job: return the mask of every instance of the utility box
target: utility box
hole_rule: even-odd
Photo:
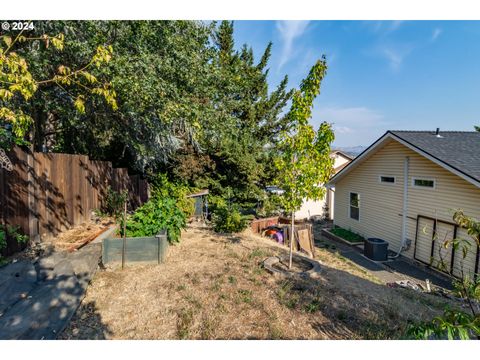
[[[377,261],[386,261],[388,258],[388,243],[384,240],[376,238],[369,238],[364,241],[364,255],[370,259]]]

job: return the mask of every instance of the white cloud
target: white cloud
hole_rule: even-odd
[[[279,68],[280,68],[289,61],[293,54],[293,44],[294,40],[302,35],[306,30],[309,24],[309,21],[276,21],[276,27],[280,34],[281,38],[283,42],[283,46],[281,58],[279,64]]]
[[[351,107],[347,108],[329,107],[330,108],[325,108],[314,111],[314,115],[318,115],[321,121],[325,121],[336,124],[340,126],[354,126],[358,125],[367,126],[376,125],[383,122],[383,115],[376,111],[365,107]]]
[[[438,28],[435,28],[433,31],[431,39],[432,42],[436,41],[436,40],[440,35],[442,33],[442,29]]]
[[[335,132],[337,133],[344,134],[352,133],[353,131],[353,129],[346,126],[340,126],[334,125],[333,127]]]
[[[394,50],[390,48],[384,48],[382,51],[384,56],[386,57],[389,62],[390,65],[393,70],[398,70],[403,62],[404,56],[403,56]]]
[[[405,21],[401,21],[398,20],[394,21],[365,21],[364,23],[368,27],[375,33],[382,36],[385,36],[397,30],[401,27],[404,22]]]
[[[388,44],[384,44],[379,46],[377,52],[378,50],[379,55],[383,57],[388,61],[389,65],[393,71],[398,71],[406,57],[414,50],[414,46],[410,44],[395,44],[392,43]]]
[[[326,121],[332,124],[336,136],[335,143],[338,146],[347,146],[368,145],[383,134],[388,129],[389,124],[381,113],[375,110],[360,106],[362,107],[336,107],[314,108],[313,115],[311,122],[316,128],[321,122]]]
[[[389,28],[389,31],[392,32],[396,30],[401,26],[404,21],[401,21],[397,20],[395,21],[391,21]]]

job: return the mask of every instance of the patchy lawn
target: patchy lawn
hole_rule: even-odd
[[[170,247],[166,262],[159,266],[130,267],[123,271],[98,271],[80,307],[67,329],[59,337],[63,339],[309,339],[343,339],[400,338],[409,320],[429,319],[441,313],[444,300],[431,295],[416,293],[412,290],[390,288],[343,258],[325,249],[317,249],[317,257],[324,265],[320,278],[312,281],[276,279],[262,269],[261,262],[268,256],[287,253],[286,249],[280,247],[269,240],[256,237],[247,233],[232,237],[216,235],[207,230],[191,228],[184,232],[180,244]]]

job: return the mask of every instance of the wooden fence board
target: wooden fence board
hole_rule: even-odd
[[[129,189],[129,208],[134,209],[148,200],[148,183],[137,175],[129,175],[127,169],[112,168],[111,162],[90,160],[87,156],[51,153],[32,153],[17,147],[8,153],[14,167],[13,171],[9,172],[0,168],[0,224],[19,226],[21,233],[29,235],[31,239],[45,240],[55,236],[60,232],[90,219],[92,211],[103,207],[109,187],[118,191]],[[7,239],[7,248],[0,253],[7,256],[22,249],[13,239]]]

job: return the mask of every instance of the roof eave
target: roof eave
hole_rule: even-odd
[[[389,131],[388,131],[366,149],[350,163],[344,168],[336,174],[332,178],[328,183],[329,186],[333,186],[336,183],[357,166],[362,163],[367,156],[377,149],[389,139],[392,139],[398,142],[433,162],[450,172],[460,177],[470,183],[480,188],[480,181],[475,179],[455,168],[435,157],[430,154]]]

